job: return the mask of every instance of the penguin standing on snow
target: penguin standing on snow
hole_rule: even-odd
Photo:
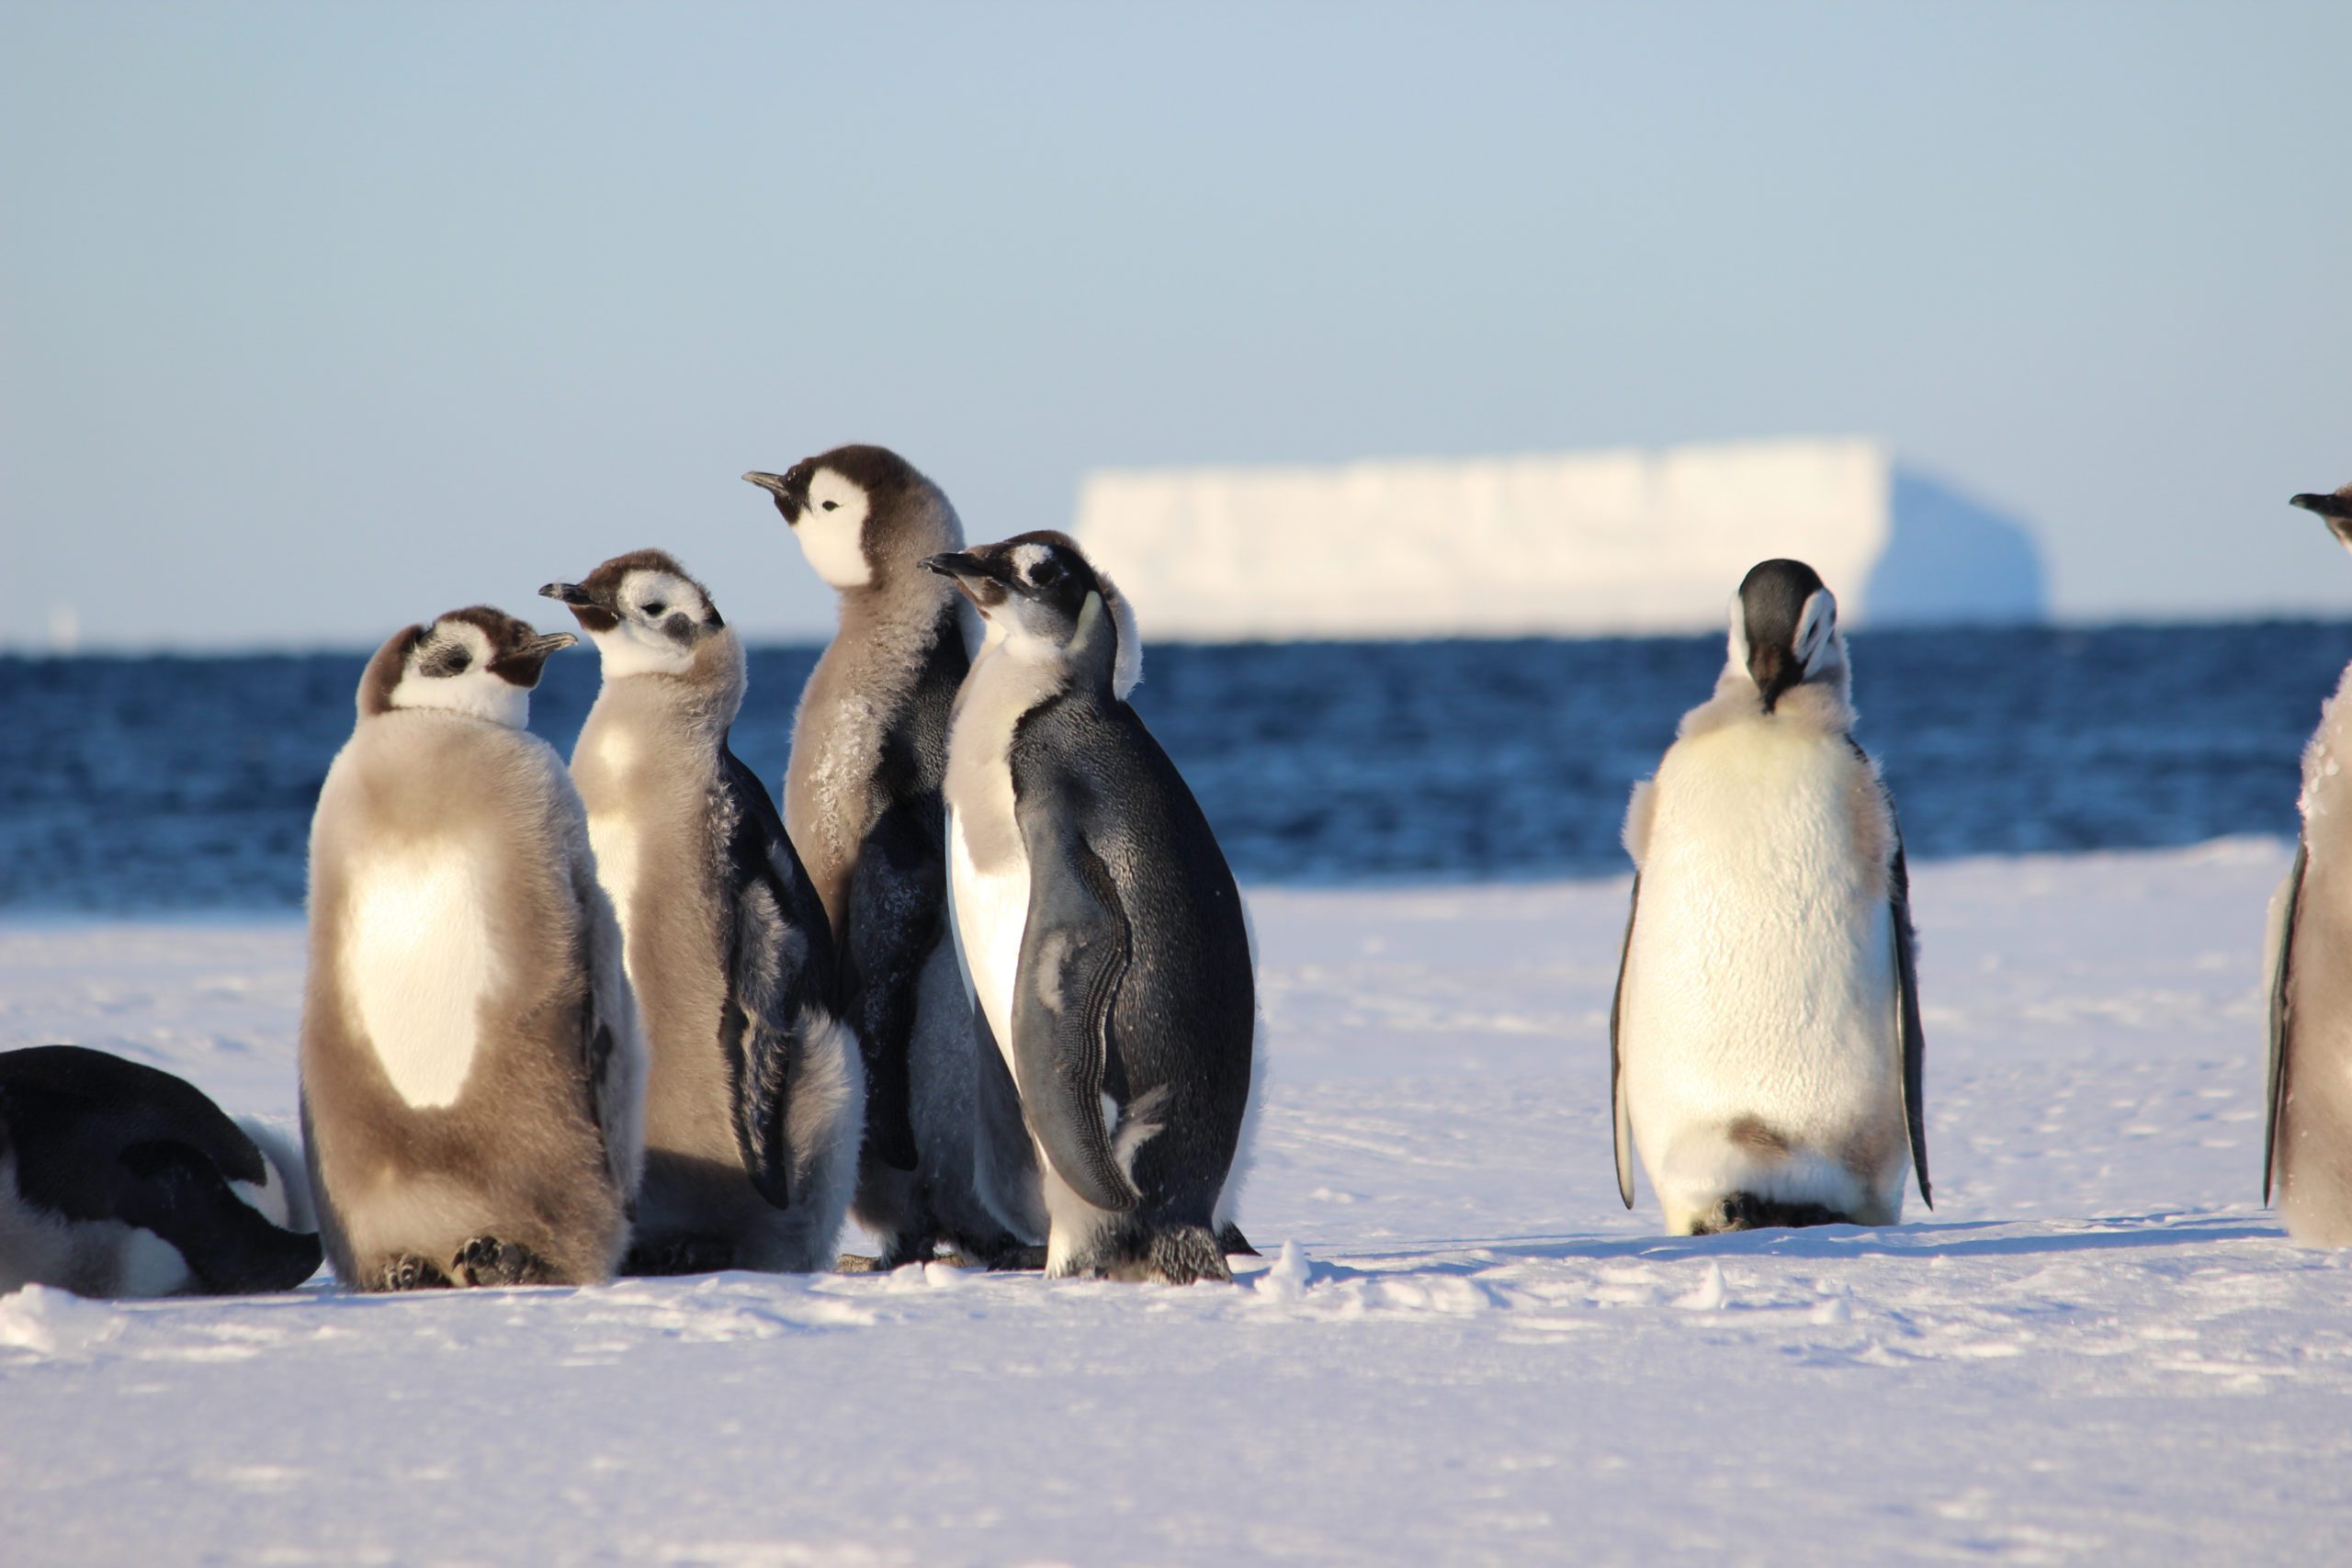
[[[2352,795],[2341,764],[2352,756],[2352,667],[2348,667],[2335,695],[2327,705],[2302,759],[2301,829],[2293,865],[2273,905],[2269,936],[2271,989],[2264,1197],[2269,1202],[2275,1183],[2290,1236],[2307,1247],[2352,1247],[2352,976],[2341,956],[2352,949]],[[2298,494],[2290,502],[2320,514],[2337,539],[2352,549],[2352,484],[2332,494]]]
[[[1251,1097],[1256,1010],[1251,942],[1239,894],[1209,826],[1183,781],[1125,699],[1140,673],[1140,647],[1125,600],[1064,535],[1042,531],[922,563],[955,581],[987,621],[987,639],[956,700],[947,770],[952,906],[965,967],[1012,1075],[1039,1156],[1043,1201],[1050,1217],[1047,1273],[1187,1282],[1231,1278],[1217,1235]]]
[[[568,604],[603,659],[604,684],[577,740],[572,763],[601,878],[616,908],[649,1057],[645,1166],[628,1272],[706,1272],[730,1268],[802,1271],[829,1268],[852,1190],[863,1114],[864,1079],[854,1034],[838,1020],[833,946],[822,908],[764,786],[728,747],[746,687],[745,650],[702,586],[668,555],[650,549],[607,560],[581,583],[549,583],[540,592]]]
[[[1621,1196],[1631,1208],[1635,1144],[1673,1235],[1826,1223],[1892,1224],[1900,1219],[1907,1163],[1916,1168],[1922,1201],[1930,1200],[1922,1105],[1923,1056],[1905,860],[1891,802],[1872,761],[1852,739],[1849,663],[1832,594],[1804,563],[1776,558],[1749,571],[1731,608],[1728,660],[1712,700],[1686,715],[1655,776],[1634,789],[1623,837],[1637,871],[1611,1024],[1616,1166]]]
[[[840,594],[840,624],[799,701],[786,779],[786,818],[827,912],[841,954],[845,1005],[864,1047],[870,1088],[854,1216],[883,1242],[879,1268],[930,1258],[941,1240],[973,1260],[1007,1261],[1046,1232],[1016,1100],[960,980],[948,924],[943,790],[951,709],[969,663],[963,600],[947,582],[919,569],[924,557],[962,547],[962,526],[943,491],[893,452],[873,446],[845,446],[797,464],[784,473],[742,476],[769,491],[814,570]]]
[[[267,1128],[232,1121],[196,1087],[166,1072],[95,1050],[65,1044],[0,1052],[0,1294],[34,1282],[99,1298],[291,1291],[315,1272],[322,1257],[306,1177],[291,1146]]]
[[[397,633],[372,659],[359,685],[357,727],[328,772],[313,820],[311,852],[309,978],[300,1033],[301,1091],[310,1164],[328,1254],[345,1287],[371,1291],[447,1286],[587,1282],[607,1279],[626,1248],[641,1159],[642,1061],[615,919],[597,879],[582,805],[559,757],[525,729],[529,695],[548,656],[578,640],[569,633],[546,636],[494,609],[475,606]]]

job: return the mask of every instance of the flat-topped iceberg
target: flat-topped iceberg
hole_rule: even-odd
[[[1901,463],[1883,444],[1862,438],[1776,440],[1496,458],[1367,461],[1330,467],[1223,468],[1094,472],[1082,482],[1075,532],[1084,547],[1133,594],[1148,637],[1202,640],[1678,633],[1720,626],[1732,590],[1756,560],[1787,555],[1809,561],[1838,594],[1841,622],[1874,626],[2041,619],[2045,609],[2044,570],[2030,527]]]

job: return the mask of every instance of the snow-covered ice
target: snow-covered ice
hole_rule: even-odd
[[[1256,893],[1273,1055],[1259,1161],[1241,1218],[1266,1255],[1231,1286],[1173,1290],[911,1268],[881,1278],[722,1276],[584,1289],[354,1298],[319,1285],[277,1299],[112,1304],[30,1289],[0,1300],[0,1558],[9,1562],[639,1562],[683,1564],[1338,1562],[2333,1562],[2352,1540],[2352,1257],[2296,1250],[2257,1203],[2262,1073],[2260,934],[2285,849],[2243,840],[2165,853],[1950,863],[1917,870],[1937,1211],[1901,1227],[1666,1239],[1651,1200],[1622,1211],[1610,1164],[1605,1020],[1625,883],[1419,891]],[[232,1108],[290,1116],[301,957],[298,926],[192,924],[0,925],[0,1045],[79,1039],[182,1071]]]

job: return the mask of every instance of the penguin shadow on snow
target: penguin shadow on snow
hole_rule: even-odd
[[[2058,1233],[2016,1234],[2030,1221],[1988,1220],[1877,1227],[1832,1224],[1798,1229],[1772,1228],[1687,1236],[1653,1234],[1606,1237],[1583,1235],[1464,1238],[1410,1249],[1350,1253],[1351,1263],[1311,1260],[1310,1282],[1396,1278],[1401,1275],[1463,1276],[1476,1274],[1503,1262],[1598,1262],[1634,1259],[1665,1263],[1743,1258],[1813,1259],[1982,1258],[2167,1248],[2248,1240],[2284,1240],[2278,1224],[2168,1211],[2065,1223],[2073,1228]]]

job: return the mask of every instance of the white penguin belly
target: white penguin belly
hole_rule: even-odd
[[[344,989],[350,998],[358,1032],[368,1041],[395,1092],[414,1108],[447,1107],[458,1100],[480,1042],[481,1003],[495,979],[486,899],[471,856],[458,842],[432,840],[368,861],[353,877],[345,939],[340,959]]]
[[[1025,858],[1016,854],[1006,856],[1002,863],[984,873],[976,865],[966,834],[961,812],[949,811],[951,901],[957,943],[973,991],[1009,1069],[1014,1067],[1011,1016],[1028,907],[1030,876]]]
[[[640,870],[639,835],[633,822],[624,814],[608,812],[588,816],[587,827],[598,880],[611,902],[621,934],[621,954],[624,972],[634,985],[636,977],[630,937],[630,923]]]
[[[1622,1024],[1628,1106],[1636,1145],[1670,1214],[1745,1187],[1851,1211],[1880,1199],[1890,1169],[1899,1199],[1904,1139],[1892,923],[1883,867],[1863,859],[1853,807],[1856,763],[1841,739],[1744,726],[1679,743],[1662,768],[1627,970]]]

